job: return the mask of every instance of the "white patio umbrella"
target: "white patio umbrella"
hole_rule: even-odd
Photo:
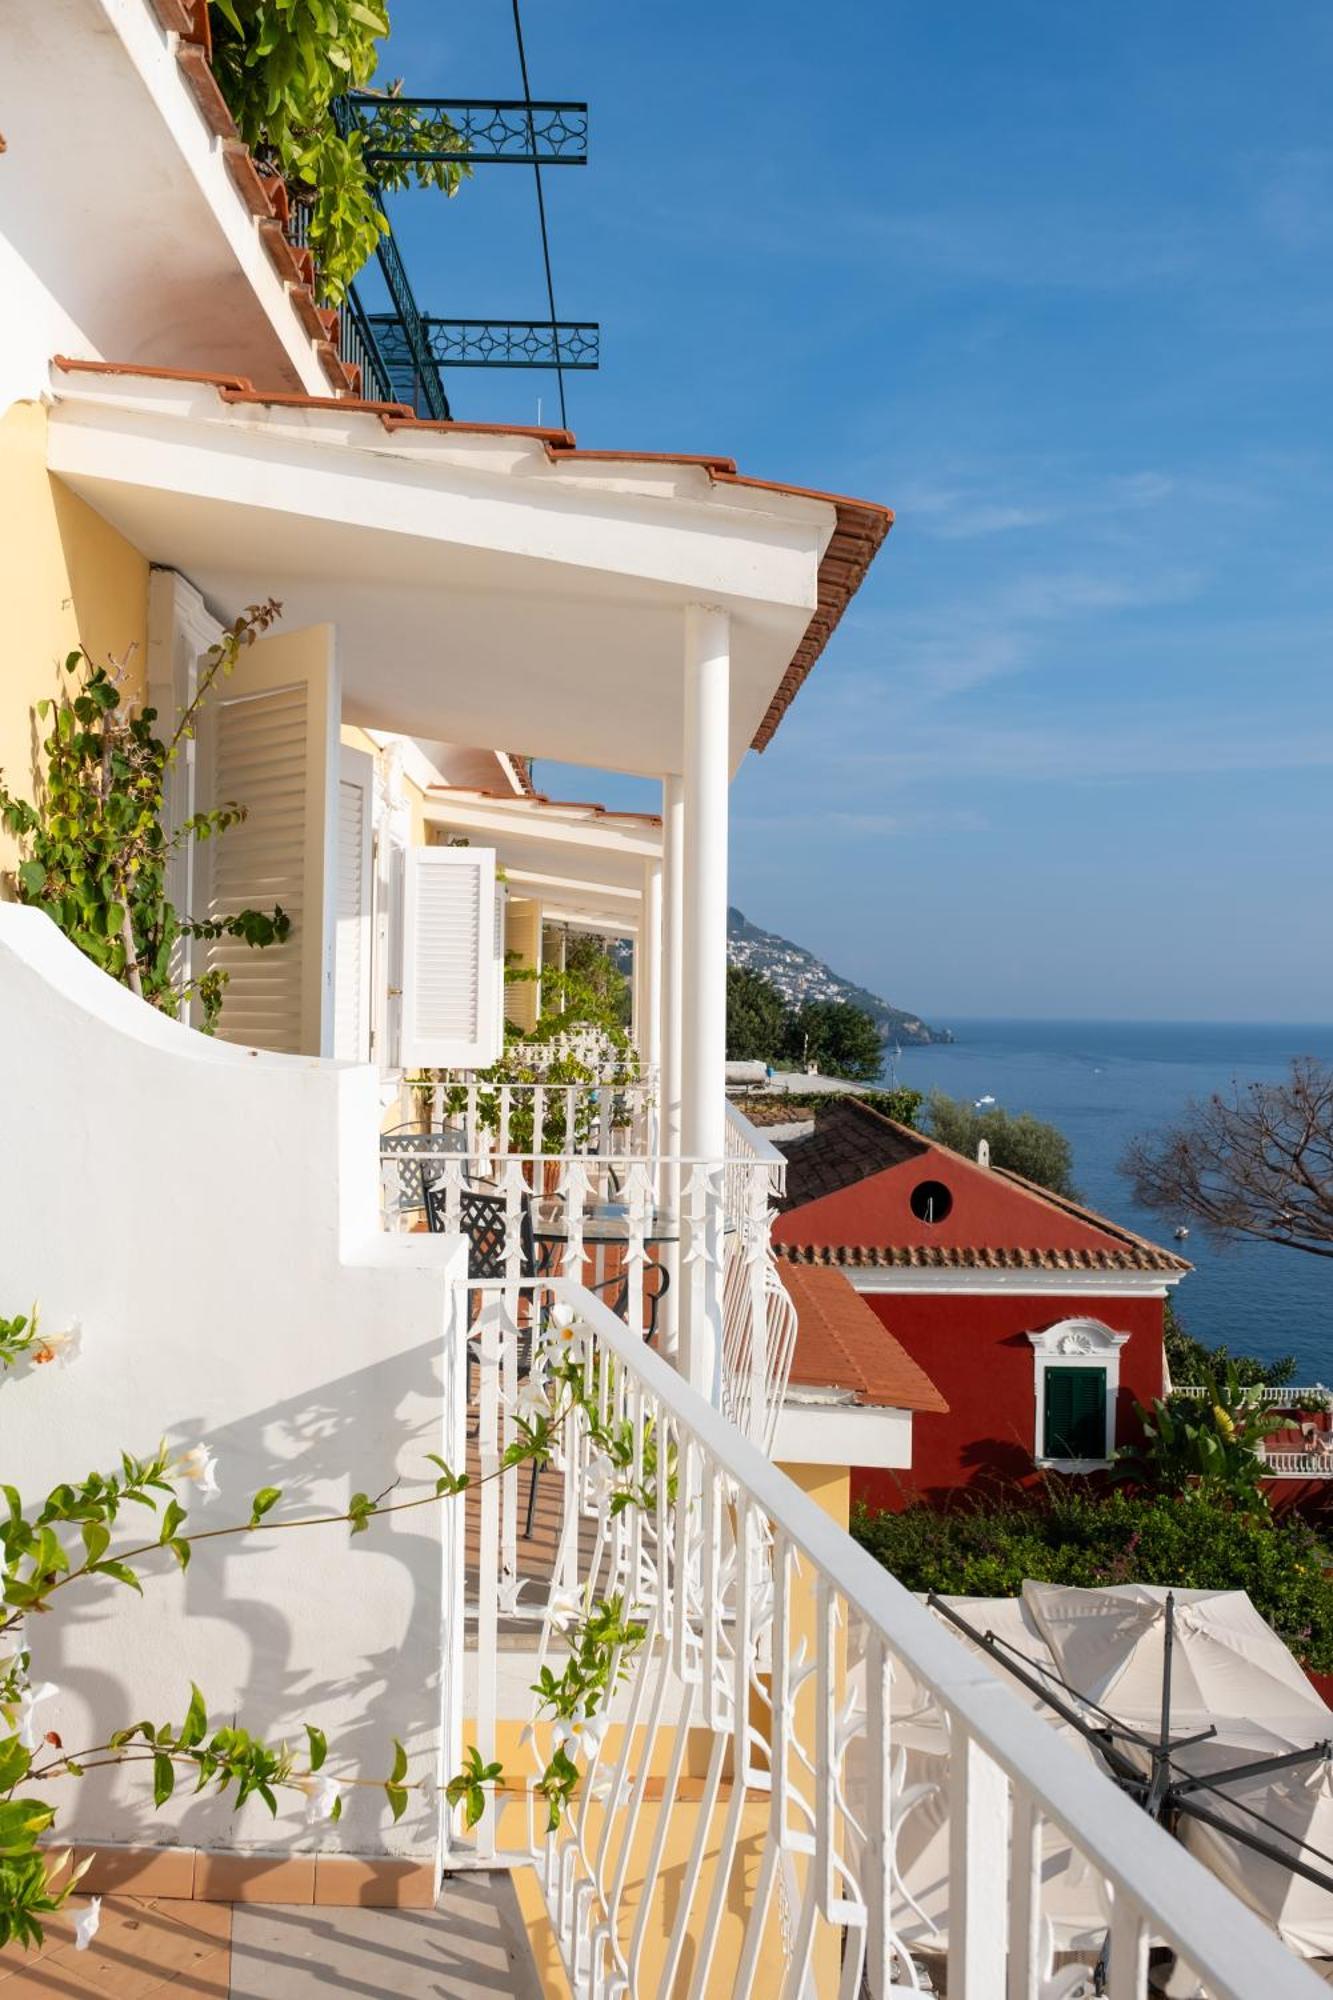
[[[945,1717],[926,1692],[902,1667],[895,1667],[891,1691],[892,1769],[894,1848],[893,1931],[911,1953],[940,1954],[947,1950],[949,1911],[949,1734]],[[1048,1824],[1043,1830],[1041,1902],[1048,1954],[1071,1950],[1097,1954],[1110,1923],[1110,1903],[1103,1882],[1060,1829]],[[1053,1657],[1021,1599],[946,1599],[960,1608],[975,1627],[1005,1640],[1036,1674],[1050,1671],[1052,1690],[1060,1692]],[[859,1819],[865,1799],[864,1741],[849,1745],[847,1769],[848,1802]],[[1055,1718],[1039,1698],[1018,1687],[1015,1691],[1091,1760],[1095,1754],[1076,1730]],[[849,1670],[853,1703],[859,1702],[861,1666]],[[1076,1972],[1048,1990],[1078,1991]]]
[[[1298,1872],[1303,1865],[1333,1879],[1333,1769],[1326,1751],[1333,1734],[1333,1712],[1320,1700],[1288,1649],[1241,1592],[1176,1591],[1141,1584],[1093,1591],[1027,1582],[1022,1600],[1063,1681],[1140,1735],[1120,1738],[1120,1747],[1149,1779],[1154,1767],[1152,1744],[1170,1741],[1169,1766],[1155,1800],[1184,1843],[1301,1956],[1333,1959],[1333,1889]]]

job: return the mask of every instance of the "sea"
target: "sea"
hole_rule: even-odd
[[[1280,1080],[1296,1054],[1333,1061],[1333,1026],[986,1020],[950,1021],[955,1043],[903,1047],[891,1063],[897,1082],[925,1092],[934,1086],[967,1101],[990,1095],[1011,1112],[1028,1112],[1059,1127],[1072,1144],[1076,1187],[1089,1206],[1188,1257],[1195,1268],[1173,1295],[1179,1315],[1192,1336],[1271,1360],[1291,1353],[1297,1360],[1297,1381],[1333,1383],[1333,1260],[1261,1243],[1219,1247],[1194,1224],[1186,1240],[1176,1243],[1171,1222],[1136,1209],[1119,1164],[1131,1139],[1167,1127],[1190,1102],[1239,1083]]]

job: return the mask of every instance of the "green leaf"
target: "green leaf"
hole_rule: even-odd
[[[45,887],[48,871],[40,861],[33,859],[22,862],[18,870],[18,877],[24,891],[30,895],[39,895]]]
[[[256,1526],[274,1506],[282,1496],[282,1490],[274,1485],[261,1488],[253,1497],[250,1525]]]
[[[104,1553],[110,1542],[110,1531],[101,1521],[91,1520],[83,1523],[81,1531],[87,1558],[90,1565],[96,1564]]]
[[[0,1801],[0,1856],[24,1854],[31,1851],[37,1839],[54,1821],[55,1809],[36,1799]]]
[[[178,1741],[181,1748],[188,1748],[202,1741],[207,1732],[207,1712],[204,1697],[196,1684],[191,1683],[191,1699]]]
[[[407,1755],[399,1739],[393,1739],[395,1755],[391,1775],[390,1782],[399,1785],[406,1776],[408,1768],[408,1760]]]
[[[0,1737],[0,1792],[8,1792],[24,1780],[31,1763],[31,1753],[23,1747],[16,1736]]]
[[[390,1782],[384,1786],[394,1824],[402,1817],[408,1803],[408,1793],[404,1787]]]
[[[162,1754],[155,1754],[153,1758],[153,1796],[155,1806],[160,1808],[173,1794],[175,1782],[175,1773],[171,1758]]]
[[[142,1587],[134,1571],[121,1561],[108,1560],[99,1562],[91,1566],[93,1573],[109,1575],[142,1595]]]
[[[316,1727],[307,1723],[305,1726],[309,1744],[309,1764],[311,1772],[316,1772],[322,1768],[327,1756],[327,1742],[324,1733]]]

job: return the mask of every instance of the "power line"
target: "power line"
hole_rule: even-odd
[[[550,317],[553,327],[557,319],[543,183],[531,110],[527,112],[529,147],[532,154],[542,249]],[[512,10],[524,100],[527,105],[532,104],[520,11],[520,0],[512,0]],[[567,428],[564,378],[557,340],[555,365],[557,374],[562,428]]]

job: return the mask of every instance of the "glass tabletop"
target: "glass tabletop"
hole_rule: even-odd
[[[630,1239],[632,1218],[629,1204],[613,1202],[592,1203],[583,1210],[582,1239],[585,1245],[626,1243]],[[570,1231],[567,1203],[558,1197],[545,1197],[533,1204],[533,1234],[537,1240],[555,1243],[569,1241]],[[639,1223],[642,1240],[647,1243],[679,1241],[679,1221],[673,1212],[654,1207],[641,1211]]]

